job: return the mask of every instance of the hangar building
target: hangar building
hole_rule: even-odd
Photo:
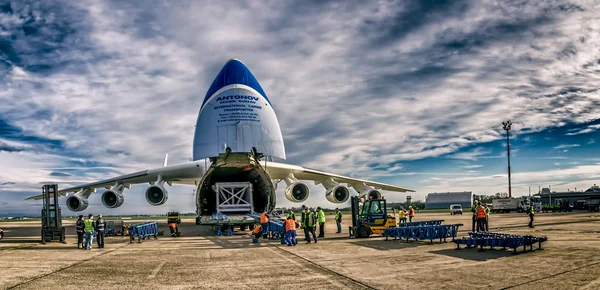
[[[425,209],[449,209],[451,204],[462,204],[463,209],[471,207],[473,199],[473,193],[470,191],[465,191],[463,192],[456,192],[434,193],[429,193],[426,198],[425,205]]]
[[[536,195],[540,196],[543,204],[548,204],[552,203],[553,205],[558,203],[562,201],[568,201],[572,206],[576,202],[580,200],[595,200],[600,199],[600,187],[595,184],[585,191],[577,191],[557,192],[555,191],[551,192],[549,188],[542,188],[541,193]]]

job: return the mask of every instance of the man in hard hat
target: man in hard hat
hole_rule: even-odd
[[[95,225],[96,229],[97,239],[98,248],[104,248],[104,236],[106,223],[102,216],[102,214],[99,214]]]
[[[309,209],[310,208],[305,208],[305,211],[304,220],[302,220],[302,226],[304,230],[305,235],[305,239],[309,245],[311,241],[309,233],[310,234],[311,234],[315,241],[316,244],[317,242],[317,237],[315,233],[315,229],[314,227],[316,219],[314,212]]]
[[[474,200],[473,205],[471,209],[472,215],[472,232],[475,232],[477,220],[477,214],[478,204],[479,206],[478,200]]]
[[[400,215],[399,217],[400,223],[406,223],[406,212],[404,208],[401,208],[399,211],[399,215]]]
[[[84,229],[86,238],[85,249],[90,250],[92,249],[92,242],[95,229],[95,226],[92,214],[89,214],[88,219],[84,221]]]
[[[288,217],[285,223],[285,242],[286,242],[288,246],[294,246],[297,244],[296,233],[296,222],[291,216],[289,217]]]
[[[485,209],[483,205],[480,205],[477,209],[476,220],[477,218],[477,231],[485,231],[485,220],[486,218]]]
[[[342,214],[338,207],[337,209],[336,207],[335,222],[336,220],[337,232],[335,233],[341,233],[342,231]]]
[[[80,214],[76,223],[76,230],[77,234],[78,246],[79,249],[83,249],[83,243],[85,231],[84,218],[84,216]]]
[[[266,212],[266,210],[265,210],[261,213],[260,218],[260,223],[262,231],[263,237],[267,235],[268,233],[269,221],[269,217]]]
[[[529,207],[527,212],[530,218],[530,221],[528,225],[529,228],[534,228],[534,226],[533,225],[535,212],[533,202]]]
[[[322,207],[317,207],[317,218],[319,225],[319,233],[318,237],[320,238],[324,238],[324,230],[326,219],[324,212],[321,208]]]
[[[409,222],[412,222],[413,218],[415,214],[414,208],[411,206],[409,206]]]

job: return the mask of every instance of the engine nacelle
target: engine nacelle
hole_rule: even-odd
[[[359,184],[357,184],[353,185],[354,189],[358,192],[359,198],[364,199],[382,199],[382,195],[379,191],[368,186],[363,183]]]
[[[346,202],[349,198],[350,196],[350,192],[348,188],[344,186],[340,185],[339,185],[327,190],[325,195],[327,200],[333,203],[342,203]]]
[[[308,198],[310,191],[309,187],[305,184],[300,182],[294,182],[286,187],[285,194],[286,198],[291,201],[297,203],[305,201]]]
[[[86,210],[89,204],[88,199],[82,196],[78,195],[74,195],[69,197],[66,200],[66,204],[69,210],[75,212]]]
[[[123,203],[124,201],[124,197],[122,193],[124,188],[124,184],[117,184],[110,189],[104,192],[101,199],[104,206],[108,208],[115,208],[120,207]]]
[[[333,178],[329,178],[321,181],[316,181],[315,184],[321,183],[326,190],[325,196],[327,200],[333,203],[343,203],[347,201],[350,196],[350,193],[348,188],[339,184],[339,183],[333,180]]]
[[[146,200],[150,205],[156,206],[164,204],[168,199],[168,192],[164,187],[162,183],[160,184],[156,184],[151,186],[147,189],[145,194]]]
[[[369,200],[374,199],[382,199],[382,195],[378,190],[372,189],[362,193],[364,192],[361,192],[359,193],[361,197],[369,199]]]

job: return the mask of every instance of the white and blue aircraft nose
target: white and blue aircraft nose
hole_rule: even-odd
[[[262,155],[285,159],[285,151],[279,122],[269,100],[261,86],[247,67],[239,59],[230,59],[219,72],[205,95],[198,117],[195,130],[193,150],[193,159],[198,160],[211,157],[215,157],[224,152],[227,147],[231,148],[232,152],[250,152],[254,146]]]
[[[248,86],[260,94],[270,104],[266,94],[254,76],[250,71],[240,60],[234,58],[229,60],[228,60],[214,80],[206,94],[201,107],[203,107],[210,98],[211,96],[224,87],[235,84]]]

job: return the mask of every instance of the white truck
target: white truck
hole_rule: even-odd
[[[541,212],[542,208],[541,200],[539,196],[530,197],[524,196],[525,197],[509,198],[501,198],[492,200],[492,205],[491,209],[492,213],[508,213],[512,211],[521,212],[526,212],[530,204],[533,203],[535,212]]]

